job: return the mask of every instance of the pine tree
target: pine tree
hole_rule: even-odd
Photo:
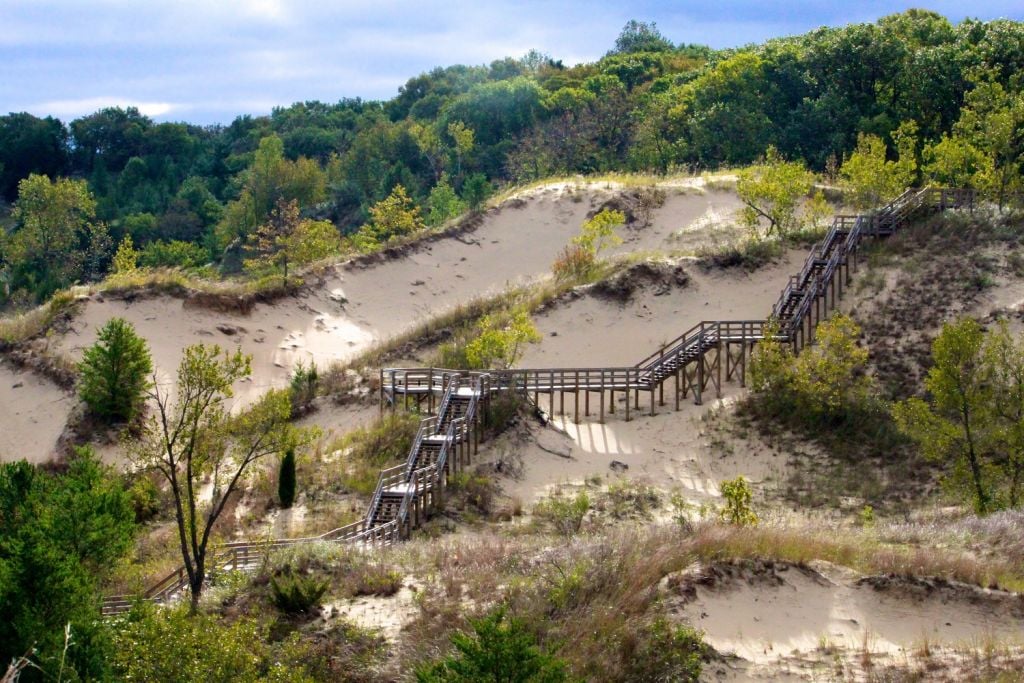
[[[145,341],[137,335],[132,325],[123,318],[111,318],[101,330],[96,343],[87,350],[79,366],[80,375],[79,394],[95,415],[108,420],[131,420],[136,416],[143,403],[145,392],[149,385],[149,376],[152,371],[151,357]]]
[[[287,509],[291,508],[294,502],[296,491],[296,466],[294,449],[288,449],[282,459],[280,467],[278,490],[280,502],[283,509]]]

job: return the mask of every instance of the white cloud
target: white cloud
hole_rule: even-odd
[[[155,102],[133,101],[129,99],[116,97],[89,97],[87,98],[58,100],[43,102],[27,107],[29,111],[44,115],[54,115],[60,117],[75,117],[90,114],[100,109],[110,107],[136,107],[142,115],[153,117],[163,116],[174,111],[178,111],[188,108],[182,106],[164,102]]]

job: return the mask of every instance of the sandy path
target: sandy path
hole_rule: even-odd
[[[51,382],[29,371],[16,370],[0,362],[0,462],[8,462],[24,458],[33,463],[45,462],[52,457],[57,440],[62,432],[69,412],[74,404],[74,399]]]

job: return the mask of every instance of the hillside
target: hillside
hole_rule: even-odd
[[[1020,680],[1024,667],[1024,237],[1023,30],[1013,21],[951,23],[927,11],[911,12],[724,52],[673,43],[651,25],[631,22],[604,59],[570,68],[545,55],[423,73],[387,102],[301,103],[221,128],[152,123],[131,110],[105,110],[70,124],[13,114],[0,120],[0,189],[12,203],[0,239],[0,609],[0,654],[13,662],[5,680],[478,681],[509,673],[541,681]]]

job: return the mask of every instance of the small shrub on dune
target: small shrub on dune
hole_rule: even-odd
[[[319,580],[313,577],[286,571],[279,576],[271,578],[270,585],[273,602],[279,609],[287,614],[303,614],[308,613],[320,605],[321,600],[329,585],[327,581]]]

